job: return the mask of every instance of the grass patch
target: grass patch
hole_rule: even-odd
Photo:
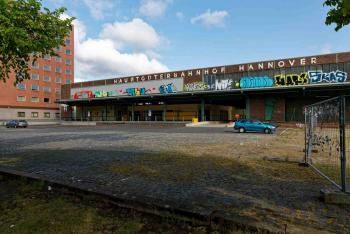
[[[48,233],[109,233],[196,233],[207,233],[207,227],[199,225],[192,225],[183,221],[179,221],[172,217],[163,218],[117,207],[111,207],[104,203],[92,202],[84,201],[79,198],[66,195],[59,196],[45,191],[46,188],[40,183],[30,183],[20,180],[5,180],[0,178],[0,214],[0,233],[31,233],[35,234]],[[214,233],[243,233],[230,226],[225,226],[213,225]]]
[[[308,181],[317,179],[313,176],[310,177],[310,171],[302,169],[296,164],[285,162],[273,162],[265,160],[240,160],[235,158],[231,158],[207,155],[197,156],[181,154],[166,153],[148,154],[141,155],[131,161],[120,161],[108,165],[106,169],[111,172],[128,176],[132,176],[144,178],[161,180],[169,182],[184,183],[193,183],[197,181],[207,179],[220,181],[223,179],[231,179],[239,181],[249,180],[253,179],[259,181],[270,179],[275,180],[288,180],[301,181],[306,180]]]

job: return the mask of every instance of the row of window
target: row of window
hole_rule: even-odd
[[[31,84],[31,91],[39,91],[40,89],[38,85],[33,84],[32,86]],[[26,90],[26,88],[25,84],[21,84],[23,83],[19,84],[18,83],[17,88],[20,90]],[[51,87],[44,86],[43,89],[44,92],[51,92]],[[61,93],[61,89],[60,88],[56,88],[55,91],[58,95],[59,94]]]
[[[26,101],[26,96],[17,96],[17,101],[22,102]],[[31,97],[31,102],[38,103],[39,101],[39,97]],[[51,103],[51,99],[47,97],[45,97],[44,99],[43,97],[43,102],[46,103]],[[56,100],[58,100],[57,98]]]
[[[39,80],[40,76],[39,74],[33,73],[31,75],[31,80]],[[51,77],[46,75],[43,78],[43,80],[48,82],[51,81]],[[62,83],[62,78],[60,77],[56,77],[55,80],[56,83]],[[72,81],[67,79],[65,82],[65,84],[70,84],[71,82]]]
[[[21,117],[22,118],[26,117],[26,113],[24,112],[17,112],[17,117]],[[31,117],[33,118],[37,118],[39,117],[39,113],[37,112],[31,112]],[[50,118],[51,114],[50,112],[44,112],[43,115],[44,118]],[[54,113],[56,114],[56,118],[60,117],[59,116],[59,113]]]
[[[43,66],[43,70],[46,71],[51,71],[51,65],[46,64]],[[55,67],[55,72],[58,73],[62,73],[62,68],[60,67]],[[33,62],[32,64],[32,68],[39,68],[39,64],[37,62]],[[70,69],[65,69],[65,74],[69,75],[72,74],[72,70]]]
[[[70,65],[72,64],[72,60],[70,59],[65,59],[65,63],[66,65]],[[55,59],[56,62],[62,62],[62,58],[60,56],[56,56]],[[45,55],[44,58],[44,60],[50,61],[51,60],[51,56],[49,55]],[[38,65],[38,63],[37,62],[33,62],[32,65],[33,68],[39,68]]]

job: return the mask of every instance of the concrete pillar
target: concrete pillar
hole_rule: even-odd
[[[246,106],[245,110],[246,114],[246,118],[249,119],[250,117],[250,99],[247,95],[245,100],[246,102]]]
[[[164,102],[163,115],[163,121],[166,121],[166,114],[167,110],[167,106]]]
[[[132,112],[131,115],[131,121],[135,121],[134,114],[134,104],[132,104],[131,109],[132,107],[131,112]]]
[[[205,121],[205,101],[203,97],[201,100],[201,122]]]

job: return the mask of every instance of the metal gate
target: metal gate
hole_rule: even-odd
[[[346,123],[346,96],[340,96],[335,98],[330,99],[305,107],[305,162],[343,192],[349,192],[347,184],[350,178],[349,174],[350,166],[346,161],[347,151],[347,143],[350,143],[350,138],[346,129],[348,125]]]

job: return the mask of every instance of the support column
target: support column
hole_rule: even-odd
[[[107,112],[108,108],[106,104],[105,107],[105,119],[106,117],[105,121],[108,121],[108,116]]]
[[[163,121],[166,121],[166,114],[167,110],[167,106],[164,102],[163,115]]]
[[[249,119],[250,117],[250,99],[247,95],[245,100],[246,102],[246,106],[245,110],[246,114],[245,112],[246,115],[246,118]]]
[[[201,122],[205,121],[205,101],[203,97],[201,100]]]
[[[134,114],[134,104],[132,104],[131,109],[132,107],[131,112],[132,112],[131,115],[131,121],[135,121]]]

